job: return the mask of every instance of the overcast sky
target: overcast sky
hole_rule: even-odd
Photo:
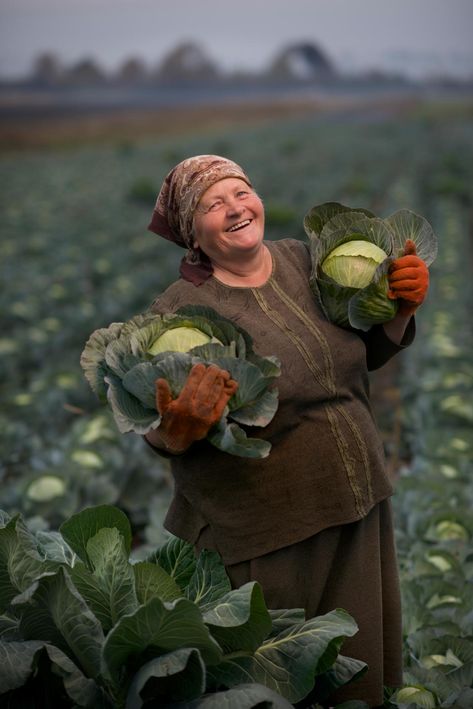
[[[265,67],[280,48],[289,42],[308,41],[317,43],[339,68],[359,70],[378,68],[408,71],[413,76],[443,72],[464,76],[473,76],[473,0],[239,0],[235,3],[219,0],[71,0],[0,0],[0,77],[16,77],[27,74],[36,55],[46,50],[53,50],[67,65],[91,55],[107,70],[116,69],[124,58],[135,55],[154,67],[179,41],[190,40],[198,42],[221,67],[228,70],[238,68],[259,70]]]

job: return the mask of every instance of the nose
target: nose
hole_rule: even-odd
[[[227,212],[229,215],[234,214],[241,214],[244,209],[244,205],[235,197],[230,197],[225,200],[227,207]]]

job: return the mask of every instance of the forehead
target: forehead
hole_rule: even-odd
[[[217,197],[224,196],[225,194],[244,187],[250,189],[249,185],[244,180],[237,178],[225,178],[220,180],[209,187],[203,194],[200,201]]]

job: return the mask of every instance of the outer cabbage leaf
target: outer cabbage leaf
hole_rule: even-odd
[[[427,220],[421,216],[407,209],[403,209],[396,212],[384,220],[389,225],[392,230],[394,235],[393,248],[393,256],[396,258],[404,254],[405,242],[409,239],[415,242],[417,255],[429,265],[436,259],[438,247],[437,238],[431,226]]]
[[[333,665],[343,641],[357,632],[357,624],[345,610],[337,609],[322,616],[318,616],[290,627],[275,636],[267,637],[252,655],[235,653],[228,659],[224,657],[223,662],[215,667],[208,667],[209,685],[233,687],[242,681],[250,680],[263,684],[277,692],[293,703],[299,701],[312,690],[316,676],[325,672]]]
[[[389,298],[387,294],[388,290],[388,280],[387,273],[392,259],[386,259],[376,270],[373,279],[370,284],[353,295],[348,304],[348,314],[349,324],[353,327],[364,331],[368,331],[372,325],[389,321],[395,316],[399,306],[397,300]]]
[[[80,362],[86,378],[92,389],[97,395],[101,401],[106,401],[107,389],[104,378],[108,372],[108,370],[105,360],[105,354],[108,344],[113,341],[119,336],[123,323],[113,323],[107,328],[102,328],[93,332],[89,338],[81,355]]]
[[[309,237],[319,237],[326,223],[336,216],[346,212],[355,212],[363,214],[369,217],[376,216],[368,210],[361,208],[354,208],[348,207],[336,202],[327,202],[312,208],[306,215],[303,222],[305,231]]]
[[[236,423],[226,423],[225,414],[218,424],[212,428],[207,437],[210,443],[219,449],[225,452],[243,457],[256,458],[263,458],[268,456],[272,445],[267,441],[255,438],[248,438],[244,430],[239,427]]]
[[[182,700],[187,707],[190,700],[200,697],[205,692],[205,666],[200,653],[196,648],[181,647],[173,651],[154,658],[142,666],[135,675],[128,691],[126,703],[126,709],[140,709],[144,706],[162,706],[171,700],[174,707],[174,702]]]
[[[340,215],[337,221],[339,228],[335,229],[328,229],[329,224],[324,229],[320,238],[321,251],[320,252],[320,259],[323,260],[337,247],[345,243],[352,241],[360,241],[364,240],[374,244],[384,251],[388,257],[391,254],[393,242],[393,232],[383,219],[375,218],[367,218],[359,215],[355,220],[352,213]]]
[[[271,421],[278,407],[278,392],[274,389],[263,392],[256,400],[245,406],[230,412],[229,417],[233,420],[244,425],[265,426]]]
[[[263,395],[266,390],[268,382],[257,366],[246,360],[228,357],[215,358],[215,364],[230,373],[231,377],[238,382],[238,389],[228,403],[230,411],[236,411],[244,407],[249,407],[254,404],[258,404],[259,397]],[[268,412],[269,416],[265,422],[257,425],[266,425],[272,418],[276,410]],[[241,422],[251,424],[251,421],[243,421]]]
[[[292,709],[293,705],[289,703],[282,697],[272,690],[258,683],[253,682],[239,684],[230,690],[222,691],[206,694],[196,700],[185,702],[181,702],[173,704],[173,709],[288,709]]]
[[[147,409],[154,409],[155,418],[160,416],[155,408],[155,380],[162,377],[168,381],[174,399],[178,396],[185,383],[192,366],[193,360],[192,356],[187,353],[172,353],[155,362],[145,362],[135,365],[123,378],[122,383],[125,390],[131,394]]]
[[[330,321],[342,327],[349,327],[348,310],[350,299],[357,293],[357,289],[339,285],[335,281],[324,274],[324,277],[315,278],[313,282],[317,284],[317,289],[316,294],[323,311]]]
[[[245,584],[239,588],[230,590],[214,604],[204,612],[203,618],[213,637],[217,640],[225,655],[241,651],[254,653],[271,631],[271,617],[266,607],[261,586],[257,582],[253,581]]]
[[[160,414],[154,409],[144,407],[139,400],[124,388],[120,379],[111,375],[104,379],[108,385],[107,396],[118,428],[121,433],[125,433],[133,431],[142,435],[159,426],[161,419]]]

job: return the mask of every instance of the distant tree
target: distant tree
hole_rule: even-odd
[[[130,57],[123,62],[119,68],[116,75],[117,80],[121,82],[133,84],[134,83],[143,83],[148,78],[148,71],[143,61],[135,57]]]
[[[93,59],[89,58],[86,58],[76,63],[65,72],[65,81],[69,84],[84,86],[102,84],[108,79],[103,71]]]
[[[156,78],[166,83],[179,83],[192,81],[212,80],[216,78],[219,73],[217,65],[209,58],[204,50],[198,45],[192,42],[184,42],[168,53],[162,61],[156,73]]]
[[[275,79],[294,80],[307,81],[319,79],[326,79],[335,76],[336,70],[326,54],[318,47],[314,43],[303,42],[288,46],[281,51],[275,58],[271,64],[268,71],[268,75]]]
[[[39,54],[34,60],[33,65],[31,78],[34,83],[47,86],[59,84],[63,75],[63,67],[59,59],[53,52],[46,51]]]

